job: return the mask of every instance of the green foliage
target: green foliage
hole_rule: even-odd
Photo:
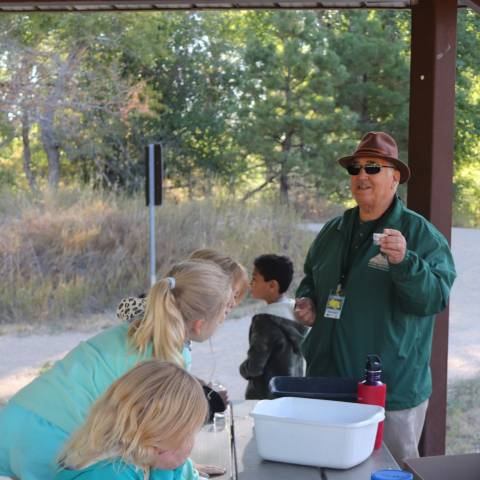
[[[347,74],[335,51],[329,48],[332,33],[319,22],[317,16],[308,12],[263,12],[247,14],[247,25],[243,32],[244,54],[244,65],[241,79],[238,142],[242,146],[243,156],[252,158],[253,168],[261,169],[265,177],[277,180],[283,200],[288,200],[289,174],[296,172],[303,177],[322,178],[339,141],[354,126],[354,117],[350,111],[337,103],[337,90],[346,78]],[[324,195],[331,192],[320,190]]]
[[[480,225],[480,165],[480,122],[478,118],[478,114],[480,103],[480,51],[478,47],[480,40],[480,16],[470,9],[459,10],[458,18],[457,77],[456,100],[457,107],[456,114],[455,146],[454,207],[454,221],[456,225],[471,227]]]
[[[235,65],[235,47],[232,40],[227,35],[232,15],[203,14],[191,14],[180,18],[172,29],[167,46],[169,54],[158,59],[152,67],[150,83],[153,90],[165,92],[160,102],[153,107],[155,115],[147,121],[147,134],[152,140],[159,139],[165,144],[167,153],[167,174],[172,180],[175,187],[187,184],[191,191],[199,184],[204,185],[208,194],[213,176],[228,182],[236,180],[243,162],[234,162],[231,154],[232,138],[229,128],[235,101],[234,83],[237,72]]]
[[[11,189],[11,188],[15,186],[15,175],[13,171],[8,169],[0,169],[0,189],[7,188]]]
[[[400,150],[406,158],[407,146],[408,123],[409,69],[409,33],[405,33],[405,24],[409,24],[409,12],[375,11],[349,11],[348,13],[338,12],[330,17],[335,39],[331,46],[337,53],[349,77],[342,87],[339,96],[339,102],[357,114],[356,130],[360,135],[364,132],[372,130],[385,130],[396,138]]]
[[[480,225],[480,203],[478,199],[480,198],[480,165],[478,161],[480,154],[480,147],[475,156],[476,161],[470,163],[466,163],[462,166],[458,167],[454,183],[454,189],[455,199],[453,212],[455,225],[463,227],[475,227]]]
[[[207,198],[220,189],[247,198],[259,192],[298,204],[316,195],[337,203],[350,198],[348,178],[336,163],[336,159],[352,150],[365,130],[380,129],[390,132],[398,141],[402,159],[406,159],[408,137],[409,54],[410,11],[376,10],[320,10],[306,11],[138,13],[73,15],[1,15],[0,23],[0,185],[34,189],[29,174],[40,187],[48,181],[52,186],[80,184],[132,193],[143,189],[143,150],[146,143],[162,141],[168,187],[175,190],[177,198]],[[480,94],[480,17],[469,9],[458,10],[458,51],[455,165],[455,221],[463,225],[478,225],[475,175],[480,173],[478,160],[480,127],[477,117]],[[59,180],[52,174],[57,167]]]

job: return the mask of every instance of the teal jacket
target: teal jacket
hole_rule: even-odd
[[[363,377],[367,354],[380,354],[383,365],[383,380],[387,385],[387,410],[397,410],[415,407],[428,398],[432,390],[430,360],[435,315],[447,306],[450,290],[456,276],[454,264],[448,243],[441,233],[422,216],[406,208],[400,199],[396,198],[392,207],[377,223],[374,231],[382,233],[384,228],[398,229],[406,238],[407,250],[404,260],[396,265],[391,264],[379,253],[379,247],[368,241],[362,245],[349,268],[343,289],[346,298],[340,320],[323,317],[329,294],[336,289],[348,260],[348,252],[359,207],[345,211],[344,215],[327,222],[309,249],[304,268],[305,276],[297,291],[297,297],[310,297],[316,305],[316,321],[302,345],[302,351],[306,359],[308,376],[338,376],[359,379]]]
[[[129,324],[122,324],[106,330],[86,341],[82,342],[62,359],[55,363],[53,367],[18,392],[10,401],[36,414],[66,432],[71,433],[82,425],[91,406],[106,390],[115,381],[141,361],[152,358],[152,348],[150,344],[145,353],[141,355],[130,343],[127,335]],[[186,346],[182,352],[187,370],[191,362],[189,350]]]
[[[88,467],[78,470],[61,469],[55,476],[54,480],[143,480],[144,476],[143,471],[133,465],[124,463],[121,459],[113,461],[104,460],[91,465]],[[198,473],[193,467],[191,461],[187,461],[186,463],[174,470],[168,470],[150,469],[149,480],[198,480]]]
[[[131,345],[127,335],[129,324],[122,324],[108,329],[80,344],[59,361],[50,369],[18,392],[0,413],[0,475],[2,471],[20,478],[52,478],[55,470],[55,460],[66,438],[82,424],[91,406],[107,389],[110,385],[139,362],[152,357],[152,346],[148,347],[145,354],[141,354]],[[189,349],[185,346],[182,352],[186,368],[190,366],[191,359]]]

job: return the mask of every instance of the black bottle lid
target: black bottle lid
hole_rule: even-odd
[[[367,355],[367,360],[365,370],[365,383],[372,386],[376,385],[380,385],[382,384],[381,380],[382,366],[381,360],[379,356],[375,354]]]
[[[377,372],[377,371],[381,372],[382,368],[382,365],[381,360],[379,356],[375,354],[369,354],[371,355],[367,355],[367,359],[365,371],[370,371]]]

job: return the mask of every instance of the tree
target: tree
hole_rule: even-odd
[[[206,13],[202,15],[191,13],[171,17],[171,23],[159,25],[159,32],[166,40],[163,52],[151,64],[143,65],[140,71],[152,91],[157,93],[157,101],[152,103],[153,116],[142,120],[146,138],[162,140],[166,148],[166,173],[174,187],[186,187],[190,196],[200,192],[209,195],[215,182],[221,181],[233,187],[238,180],[242,162],[236,160],[233,154],[235,147],[231,130],[232,117],[236,108],[235,80],[237,73],[238,48],[233,28],[235,14]]]
[[[458,24],[456,95],[456,117],[455,140],[454,173],[454,220],[457,225],[468,226],[478,226],[480,222],[480,206],[478,200],[480,196],[480,123],[479,116],[480,92],[480,51],[478,47],[480,40],[480,16],[467,8],[458,11]]]
[[[93,24],[91,18],[77,17],[81,20],[73,23],[70,16],[46,16],[46,20],[32,15],[19,22],[16,17],[6,17],[4,34],[0,37],[3,53],[3,61],[1,65],[2,93],[0,97],[0,109],[5,112],[14,132],[13,136],[21,134],[24,150],[24,171],[32,189],[36,183],[33,171],[30,145],[32,128],[36,128],[48,162],[48,184],[53,188],[57,187],[61,177],[61,160],[63,154],[73,163],[81,156],[82,145],[96,143],[90,139],[96,134],[92,128],[88,129],[88,120],[99,116],[121,124],[122,116],[138,84],[128,82],[121,78],[114,54],[107,61],[96,53],[94,40],[106,38],[104,28],[110,28],[110,33],[115,31],[110,24],[101,23],[99,16]],[[87,28],[81,33],[80,23],[88,23],[84,27],[95,26],[96,30]],[[89,155],[95,159],[99,157],[90,151]]]
[[[410,17],[408,12],[382,11],[372,10],[368,11],[330,12],[324,22],[329,24],[334,36],[331,45],[345,67],[348,77],[339,88],[338,102],[357,114],[357,122],[352,136],[357,139],[367,131],[380,130],[389,132],[397,141],[401,153],[406,160],[408,141],[409,56]]]
[[[276,13],[264,12],[260,14],[248,14],[244,28],[244,48],[241,81],[239,85],[240,106],[238,116],[238,141],[245,155],[264,178],[262,187],[274,182],[278,184],[280,197],[283,202],[288,202],[291,173],[297,172],[304,177],[311,174],[315,177],[321,176],[321,166],[329,162],[335,145],[352,126],[354,119],[349,110],[341,107],[336,101],[336,90],[346,77],[346,72],[335,52],[329,46],[331,32],[322,27],[315,14],[307,12],[287,12]]]

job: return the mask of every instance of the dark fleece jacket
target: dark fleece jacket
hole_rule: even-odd
[[[245,397],[249,399],[260,399],[269,398],[268,384],[273,376],[303,376],[304,364],[300,349],[300,345],[308,329],[299,323],[278,316],[267,314],[257,314],[252,319],[249,334],[249,344],[248,357],[240,366],[240,373],[248,382]]]

